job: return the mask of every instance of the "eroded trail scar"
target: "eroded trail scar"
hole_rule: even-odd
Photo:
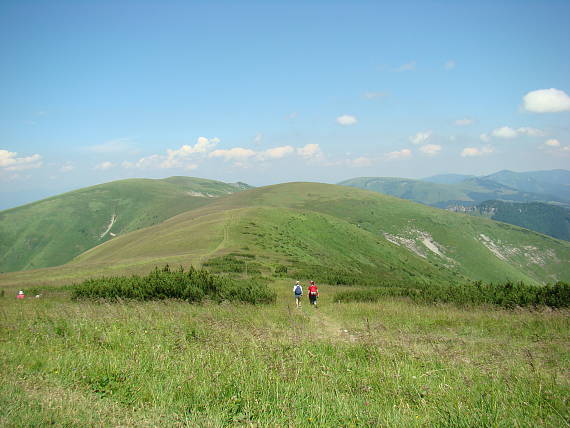
[[[112,227],[117,219],[117,215],[115,214],[113,214],[111,218],[110,222],[106,230],[100,235],[100,239],[101,239],[107,235],[107,233],[109,233]]]

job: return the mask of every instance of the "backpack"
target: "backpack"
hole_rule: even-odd
[[[299,296],[302,295],[302,289],[300,285],[297,285],[295,288],[295,295]]]

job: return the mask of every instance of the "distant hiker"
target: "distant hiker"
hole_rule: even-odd
[[[302,286],[301,286],[299,281],[296,281],[296,283],[293,288],[294,295],[295,297],[296,307],[299,308],[301,307],[301,300],[303,293]]]
[[[16,298],[19,299],[24,299],[25,297],[24,292],[21,290],[20,290],[17,295]]]
[[[315,282],[310,280],[310,284],[308,288],[309,298],[310,304],[315,306],[316,308],[317,304],[317,300],[319,295],[318,288],[315,284]]]

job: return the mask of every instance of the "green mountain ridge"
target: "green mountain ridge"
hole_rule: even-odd
[[[484,178],[469,178],[454,184],[448,184],[429,182],[418,180],[389,177],[360,177],[343,181],[337,184],[375,191],[409,200],[440,208],[446,208],[455,204],[472,205],[488,200],[503,200],[519,202],[536,201],[546,201],[565,202],[562,198],[554,196],[521,191]]]
[[[159,264],[201,265],[215,261],[248,262],[250,271],[271,275],[278,266],[284,266],[291,276],[309,276],[342,272],[379,281],[439,281],[454,283],[470,280],[501,281],[508,279],[538,284],[570,279],[570,244],[528,230],[483,218],[452,213],[401,199],[344,186],[314,183],[287,183],[247,190],[214,200],[210,204],[181,213],[161,223],[123,235],[90,249],[64,266],[49,269],[0,275],[0,284],[25,284],[41,282],[70,282],[89,276],[146,272]]]
[[[140,179],[121,180],[81,189],[11,209],[0,211],[0,271],[13,271],[54,266],[63,264],[85,251],[117,236],[161,222],[179,213],[211,203],[215,198],[251,187],[243,183],[230,184],[209,180],[187,177],[171,177],[162,180]]]

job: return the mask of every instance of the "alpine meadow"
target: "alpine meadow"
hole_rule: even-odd
[[[570,301],[570,243],[499,222],[437,209],[382,194],[342,186],[313,183],[290,183],[246,190],[213,199],[154,225],[118,235],[57,267],[1,274],[4,348],[2,362],[7,374],[2,387],[2,424],[6,426],[66,425],[191,426],[556,426],[568,420],[568,305]],[[317,280],[322,295],[317,310],[304,302],[299,310],[293,307],[290,288],[296,278]],[[11,297],[18,289],[41,298],[15,301]]]
[[[2,1],[0,8],[0,228],[0,427],[285,428],[570,428],[570,0],[359,0],[186,1],[180,0]]]

